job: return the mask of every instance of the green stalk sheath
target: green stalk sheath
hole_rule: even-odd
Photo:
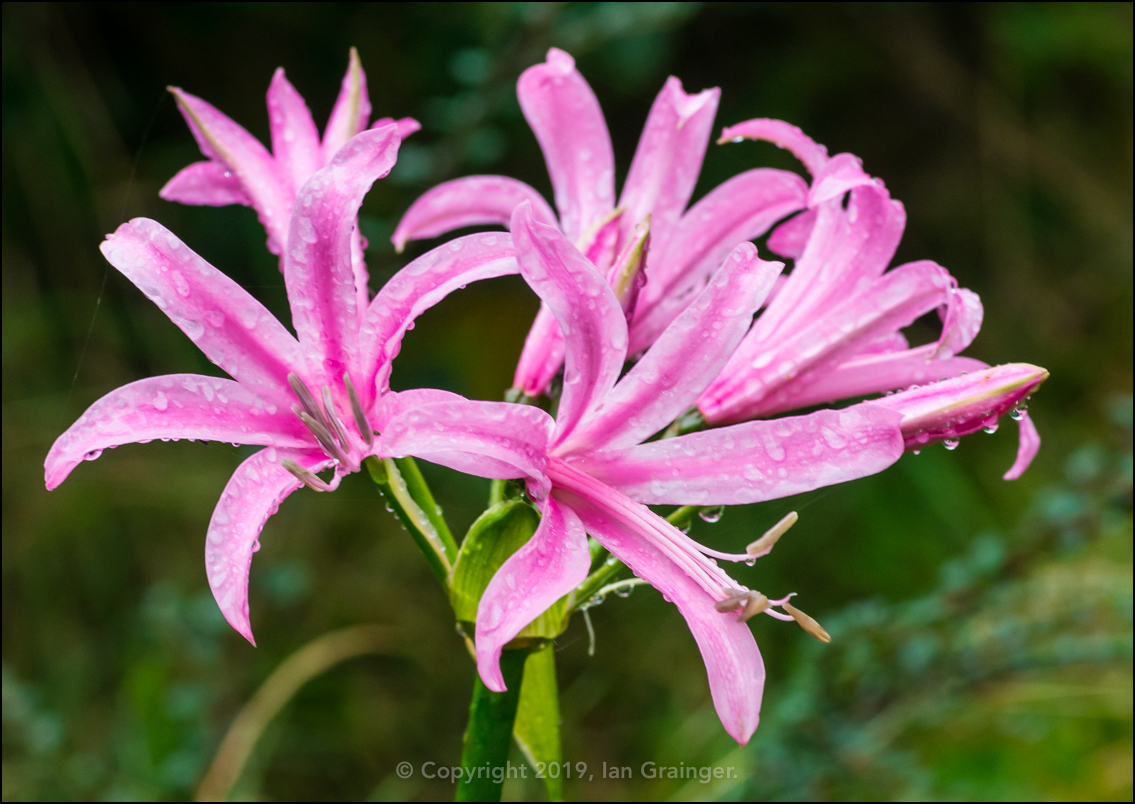
[[[550,802],[563,801],[562,777],[558,774],[554,777],[546,771],[549,766],[561,764],[563,760],[559,729],[560,715],[555,664],[555,652],[552,643],[548,642],[530,653],[525,664],[524,675],[513,733],[518,746],[533,770],[545,769],[544,782]]]
[[[444,543],[439,533],[427,515],[411,496],[395,460],[367,457],[364,462],[372,479],[392,509],[423,552],[430,566],[444,586],[448,589],[448,576],[451,564],[446,554]]]
[[[393,459],[401,474],[410,495],[419,506],[433,525],[441,541],[450,565],[456,560],[458,548],[454,538],[415,460],[411,457]]]
[[[473,696],[470,707],[470,720],[464,736],[461,762],[462,776],[456,784],[455,801],[499,801],[503,784],[524,673],[525,662],[529,654],[527,649],[502,651],[500,664],[507,690],[501,693],[493,693],[482,683],[479,673],[475,675]]]

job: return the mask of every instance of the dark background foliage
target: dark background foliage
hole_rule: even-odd
[[[417,195],[439,180],[481,171],[515,175],[551,195],[540,153],[515,103],[515,77],[553,44],[571,51],[602,102],[624,176],[649,104],[668,73],[692,90],[721,86],[720,125],[765,115],[794,121],[834,152],[853,151],[906,205],[909,221],[897,260],[935,258],[984,298],[987,323],[968,353],[990,362],[1030,361],[1053,373],[1029,406],[1045,444],[1023,480],[1001,482],[1016,447],[1012,428],[908,456],[882,475],[795,499],[728,510],[719,524],[695,523],[699,539],[734,550],[793,508],[802,520],[773,554],[740,578],[767,592],[796,591],[836,638],[828,647],[765,617],[753,624],[768,666],[763,726],[740,751],[716,721],[696,647],[677,612],[649,588],[595,609],[596,654],[588,658],[586,630],[576,621],[557,645],[566,759],[588,763],[595,780],[566,783],[569,798],[1130,798],[1132,794],[1131,392],[1132,376],[1132,22],[1130,5],[854,5],[578,4],[427,5],[3,5],[3,798],[181,798],[192,794],[233,715],[290,652],[339,625],[389,623],[405,636],[387,656],[348,661],[308,683],[266,732],[236,793],[262,798],[450,798],[450,785],[394,775],[397,762],[456,764],[473,671],[433,576],[363,475],[350,476],[335,495],[294,494],[269,523],[251,576],[255,650],[224,625],[207,590],[201,559],[205,524],[229,473],[248,452],[219,444],[152,444],[113,450],[50,493],[43,489],[41,463],[52,441],[99,395],[134,379],[165,372],[217,372],[162,314],[100,257],[101,238],[131,216],[155,217],[287,320],[283,285],[251,210],[182,207],[159,200],[157,189],[198,153],[164,86],[176,85],[209,100],[267,142],[264,90],[281,64],[323,125],[353,44],[367,68],[375,116],[418,116],[425,128],[404,145],[394,174],[375,186],[362,209],[374,290],[407,260],[388,245],[395,221]],[[436,386],[479,398],[500,399],[537,303],[520,281],[499,280],[471,286],[422,317],[395,366],[396,387]],[[738,171],[760,165],[799,168],[771,144],[711,145],[697,196]],[[425,468],[454,526],[463,531],[482,508],[487,483]],[[732,766],[736,778],[711,784],[642,778],[641,763]],[[505,797],[541,797],[539,786],[509,782]],[[603,764],[632,768],[631,779],[599,779]]]

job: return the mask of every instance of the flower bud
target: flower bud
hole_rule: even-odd
[[[1020,408],[1026,399],[1048,376],[1047,370],[1030,364],[1009,364],[989,368],[925,386],[912,388],[870,402],[903,414],[900,426],[907,450],[917,450],[928,444],[945,440],[948,446],[952,441],[981,429],[994,427],[1001,416]]]

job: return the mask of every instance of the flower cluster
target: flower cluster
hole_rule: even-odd
[[[206,539],[207,578],[225,618],[251,642],[247,579],[261,529],[286,496],[304,486],[327,492],[370,459],[417,457],[481,477],[518,480],[541,517],[534,535],[499,567],[479,599],[474,642],[479,675],[490,690],[503,691],[500,652],[535,619],[586,581],[593,561],[588,535],[678,606],[705,660],[713,702],[727,731],[743,745],[757,727],[764,680],[763,661],[746,620],[759,614],[798,623],[819,639],[828,634],[785,595],[773,598],[734,581],[718,562],[753,562],[770,550],[794,516],[737,554],[699,544],[649,505],[717,506],[767,501],[880,472],[908,451],[992,427],[1010,410],[1021,425],[1020,452],[1006,479],[1020,476],[1039,448],[1039,438],[1022,404],[1048,373],[1025,363],[994,367],[957,354],[973,342],[982,321],[981,301],[930,260],[888,268],[906,223],[903,208],[851,153],[835,155],[780,120],[753,120],[725,129],[721,140],[768,139],[796,154],[810,175],[758,168],[733,177],[687,209],[711,134],[719,90],[689,95],[673,77],[657,95],[617,204],[612,146],[598,101],[568,54],[554,49],[518,80],[519,102],[548,162],[558,216],[536,190],[507,176],[473,176],[435,186],[411,206],[392,236],[396,247],[478,223],[508,227],[449,240],[409,263],[371,298],[356,217],[366,191],[393,168],[401,141],[419,127],[412,119],[371,121],[365,76],[355,52],[322,140],[304,102],[279,70],[267,94],[272,152],[214,107],[178,89],[171,89],[207,161],[186,167],[162,189],[163,198],[193,204],[247,204],[256,209],[285,278],[295,336],[253,297],[153,220],[123,224],[101,247],[107,260],[139,287],[232,379],[182,374],[139,380],[100,398],[55,442],[44,465],[49,489],[108,447],[155,439],[201,439],[264,446],[236,469],[213,513]],[[471,401],[441,390],[389,391],[388,379],[403,336],[423,311],[471,281],[518,272],[542,302],[519,361],[509,402]],[[943,321],[938,341],[911,348],[900,330],[933,310]],[[793,262],[762,260],[751,240],[766,234],[769,251]],[[865,397],[867,401],[795,415],[785,413]],[[554,417],[537,403],[555,387]]]

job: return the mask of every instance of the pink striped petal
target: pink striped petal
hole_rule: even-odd
[[[221,206],[236,204],[251,206],[252,202],[243,189],[238,178],[222,163],[213,161],[205,161],[192,164],[181,170],[163,186],[159,193],[160,197],[168,201],[192,205]]]
[[[643,357],[618,383],[595,410],[594,414],[557,448],[557,454],[627,447],[637,444],[664,427],[684,412],[721,369],[748,329],[750,321],[772,287],[784,265],[760,260],[755,246],[746,242],[737,247],[701,294],[665,331]]]
[[[1025,411],[1018,421],[1019,427],[1019,439],[1018,452],[1013,465],[1003,476],[1004,480],[1014,480],[1019,478],[1027,469],[1035,457],[1040,448],[1041,440],[1038,432],[1029,415]]]
[[[573,465],[636,500],[649,504],[712,505],[744,504],[779,498],[874,474],[893,464],[903,453],[903,439],[899,427],[901,416],[868,403],[840,410],[823,410],[804,416],[749,422],[647,443],[629,449],[596,453],[578,458]]]
[[[809,382],[849,358],[860,345],[907,326],[920,316],[946,302],[952,290],[953,280],[944,269],[929,261],[903,265],[891,271],[856,295],[826,311],[823,317],[811,322],[809,326],[759,349],[754,347],[751,334],[734,354],[720,375],[697,402],[708,422],[720,423],[750,418],[762,410],[782,409],[794,386],[804,387]]]
[[[518,273],[518,267],[511,237],[506,233],[488,232],[456,238],[434,249],[411,262],[390,279],[371,302],[363,319],[357,367],[351,371],[364,405],[368,406],[387,390],[392,362],[399,352],[403,335],[418,316],[454,291],[474,281]]]
[[[285,259],[285,276],[295,329],[311,369],[323,374],[317,384],[338,378],[356,362],[360,322],[352,243],[357,227],[356,217],[363,198],[375,180],[386,175],[395,163],[400,142],[395,127],[391,125],[379,130],[365,131],[339,150],[329,166],[311,177],[297,196]]]
[[[174,374],[144,379],[118,388],[96,401],[54,443],[45,461],[45,479],[48,490],[57,487],[81,461],[97,459],[105,449],[129,443],[145,443],[155,439],[170,440],[184,439],[303,448],[313,443],[311,436],[289,409],[290,399],[265,390],[257,391],[228,379],[189,374]]]
[[[502,649],[533,620],[586,579],[591,560],[584,528],[573,511],[550,497],[544,501],[541,521],[531,539],[505,561],[489,582],[479,603],[476,622],[476,648],[478,671],[486,687],[495,692],[503,692],[506,688],[499,664]]]
[[[283,500],[303,484],[279,464],[282,459],[290,459],[312,472],[322,471],[334,464],[322,451],[285,450],[268,447],[244,461],[229,480],[213,513],[208,529],[205,552],[205,564],[208,581],[216,601],[229,624],[255,646],[249,618],[248,595],[248,581],[252,555],[260,549],[259,536],[268,518],[274,514]]]
[[[818,373],[812,381],[789,388],[783,399],[775,403],[770,400],[752,408],[754,416],[766,417],[781,412],[809,407],[813,405],[875,394],[933,382],[988,368],[982,361],[965,357],[933,358],[935,344],[912,349],[887,353],[858,355],[834,368]]]
[[[783,121],[771,119],[753,119],[724,129],[717,143],[738,142],[747,139],[769,141],[794,154],[805,166],[812,175],[818,174],[828,162],[827,149],[810,138],[799,128]]]
[[[758,168],[736,176],[718,186],[693,206],[680,220],[664,253],[653,251],[648,259],[647,280],[637,303],[629,352],[634,355],[649,346],[696,295],[709,277],[739,243],[761,235],[780,219],[804,207],[808,187],[798,175],[785,171]]]
[[[508,225],[515,207],[525,200],[531,201],[537,219],[552,225],[558,225],[554,213],[540,194],[526,183],[502,176],[471,176],[443,183],[432,188],[414,202],[399,223],[391,239],[397,251],[401,252],[408,241],[434,237],[465,226],[492,224]]]
[[[564,51],[553,48],[548,51],[546,62],[529,68],[519,78],[517,90],[520,106],[543,151],[554,191],[556,204],[564,233],[573,242],[614,208],[614,160],[612,146],[601,108],[590,86],[575,68],[574,59]]]
[[[565,352],[564,338],[555,315],[547,305],[542,303],[524,344],[514,375],[513,387],[519,389],[529,396],[538,396],[544,392],[555,375],[563,364]]]
[[[282,174],[275,161],[262,144],[244,129],[207,102],[176,88],[170,88],[203,154],[212,160],[222,163],[239,181],[268,234],[268,248],[274,254],[281,254],[286,243],[292,196],[288,189],[288,177]]]
[[[562,441],[611,389],[617,380],[626,356],[627,328],[625,316],[619,303],[605,279],[587,259],[555,228],[535,221],[530,204],[524,203],[514,212],[511,229],[521,273],[537,295],[544,301],[556,316],[565,339],[565,359],[564,386],[557,413],[556,442]]]
[[[290,191],[293,198],[309,177],[326,165],[320,149],[319,133],[304,100],[286,78],[283,68],[277,68],[267,93],[267,102],[273,154],[282,176],[288,178]]]
[[[240,286],[192,251],[174,235],[155,221],[136,219],[119,227],[100,247],[106,259],[161,308],[172,321],[190,337],[209,359],[238,381],[250,387],[291,396],[286,379],[288,373],[305,367],[299,344],[265,307]]]
[[[548,414],[536,407],[502,402],[462,401],[432,402],[410,408],[391,419],[383,432],[381,449],[387,457],[413,456],[477,476],[493,478],[527,478],[538,497],[546,494],[548,487],[545,475],[547,446],[555,423]]]
[[[768,238],[768,248],[775,254],[797,260],[803,253],[808,240],[814,227],[817,214],[815,210],[809,209],[790,219],[776,228]]]
[[[573,509],[588,532],[638,576],[646,580],[677,606],[694,637],[706,666],[712,701],[726,731],[742,745],[746,744],[758,725],[765,675],[763,662],[750,628],[733,614],[717,612],[714,606],[718,599],[712,597],[680,567],[649,540],[638,532],[633,524],[613,516],[590,501],[556,489],[553,496]]]
[[[356,50],[352,47],[349,54],[349,66],[341,84],[341,89],[326,127],[321,147],[323,163],[328,164],[342,147],[360,132],[365,131],[372,111],[367,90],[366,76]]]
[[[670,77],[655,100],[642,132],[619,203],[626,211],[622,218],[623,242],[627,239],[633,229],[650,214],[652,248],[662,253],[693,192],[701,169],[720,95],[720,89],[709,89],[695,95],[685,93],[679,79]]]

